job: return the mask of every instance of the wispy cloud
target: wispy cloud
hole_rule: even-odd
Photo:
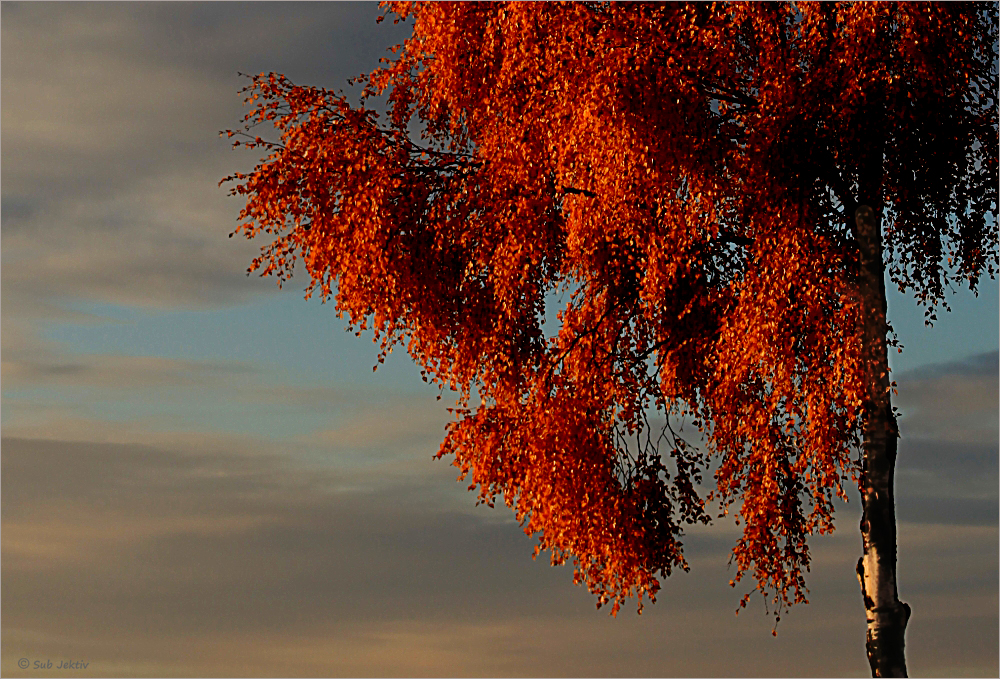
[[[990,352],[960,361],[930,365],[901,375],[898,381],[898,404],[901,411],[899,453],[896,470],[896,487],[898,510],[901,520],[919,523],[972,524],[996,527],[1000,520],[998,488],[1000,480],[998,401],[998,353]]]
[[[902,414],[900,425],[903,437],[915,439],[930,439],[958,443],[996,445],[1000,406],[998,399],[998,351],[971,357],[964,361],[933,365],[902,375],[899,379],[899,396],[897,400]]]
[[[242,113],[237,70],[287,67],[291,75],[313,76],[324,54],[342,67],[338,83],[366,68],[349,47],[375,30],[373,7],[350,5],[287,7],[280,26],[259,20],[260,7],[206,5],[183,12],[156,6],[55,5],[37,8],[5,5],[3,34],[4,260],[4,302],[26,311],[43,309],[46,302],[65,297],[155,308],[206,308],[240,302],[274,289],[272,282],[248,283],[242,274],[259,245],[229,241],[239,206],[216,182],[234,169],[257,159],[232,152],[217,131],[236,125]],[[281,63],[261,64],[246,45],[257,43],[284,53]],[[304,45],[326,45],[318,52]]]
[[[149,356],[95,355],[79,355],[70,357],[63,355],[52,361],[32,361],[4,362],[3,378],[8,381],[8,389],[26,385],[39,386],[85,386],[128,389],[155,386],[205,386],[215,383],[223,376],[256,374],[259,370],[251,364],[235,362],[227,363],[208,361],[188,361]]]

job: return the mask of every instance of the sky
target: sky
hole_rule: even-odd
[[[839,509],[837,533],[814,541],[809,603],[784,614],[776,638],[760,597],[736,617],[742,589],[730,589],[727,559],[739,530],[726,522],[690,531],[685,541],[691,572],[672,575],[640,617],[630,605],[613,619],[565,569],[530,559],[533,545],[506,508],[478,506],[447,460],[433,460],[449,414],[407,356],[394,354],[374,373],[375,347],[347,331],[328,305],[303,300],[304,279],[284,288],[245,273],[260,244],[230,237],[241,205],[218,180],[257,161],[252,151],[233,151],[218,131],[237,126],[243,111],[239,73],[277,71],[300,83],[342,88],[347,78],[372,70],[409,28],[375,21],[379,9],[368,3],[1,3],[0,8],[2,199],[0,298],[2,353],[2,529],[0,533],[3,676],[866,676],[864,612],[853,567],[860,553],[857,500]],[[906,350],[892,359],[902,435],[897,471],[900,597],[914,609],[906,640],[912,676],[994,676],[998,674],[998,293],[996,281],[986,281],[977,298],[962,290],[950,296],[951,310],[929,329],[913,301],[891,290],[889,316]]]

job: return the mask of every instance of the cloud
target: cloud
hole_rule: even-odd
[[[998,393],[998,351],[971,357],[963,361],[932,365],[901,375],[898,380],[899,397],[895,399],[901,411],[900,428],[904,439],[931,439],[944,442],[995,445],[1000,427]]]
[[[11,344],[18,348],[4,352],[4,433],[9,436],[103,443],[172,445],[178,443],[232,441],[225,448],[238,449],[253,442],[281,440],[289,454],[314,458],[321,455],[343,467],[369,467],[394,460],[415,475],[408,460],[428,461],[437,450],[449,419],[445,401],[437,401],[432,394],[374,386],[301,386],[284,371],[245,361],[193,360],[111,354],[62,353],[58,344],[42,342],[32,346],[26,337],[13,336]]]
[[[396,397],[391,402],[357,404],[346,412],[340,426],[312,434],[309,440],[359,450],[368,450],[387,447],[411,449],[415,447],[435,449],[445,437],[445,425],[451,418],[442,405],[434,401],[416,400],[406,405],[402,398]]]
[[[236,71],[276,70],[337,83],[375,65],[384,48],[371,45],[391,45],[404,27],[377,28],[374,6],[351,4],[285,6],[280,28],[260,16],[272,10],[251,5],[114,7],[97,5],[37,6],[5,5],[3,30],[4,305],[37,316],[69,297],[145,307],[202,309],[237,303],[274,290],[273,282],[247,281],[243,273],[261,244],[229,241],[239,206],[216,182],[236,169],[247,168],[256,158],[233,152],[217,132],[236,125],[243,112]],[[261,63],[263,51],[276,63]]]
[[[260,372],[255,366],[244,362],[187,361],[148,356],[98,355],[53,356],[50,360],[33,361],[4,362],[3,378],[7,380],[8,389],[20,386],[83,386],[126,389],[159,386],[204,386],[216,383],[224,376],[242,376]]]
[[[214,195],[215,173],[206,168],[193,167],[150,178],[146,182],[120,185],[115,194],[99,201],[87,196],[78,202],[59,200],[43,206],[19,227],[4,226],[4,303],[25,315],[48,317],[44,309],[65,300],[80,299],[143,307],[203,309],[242,301],[277,290],[273,282],[246,278],[245,269],[259,246],[226,238],[235,225],[235,213],[222,197]]]
[[[950,525],[948,526],[967,525],[990,527],[996,527],[1000,519],[996,497],[952,497],[937,495],[918,495],[907,487],[908,479],[901,479],[896,488],[907,488],[896,493],[896,520],[901,523]]]
[[[692,543],[694,571],[669,578],[658,602],[639,617],[627,609],[615,619],[594,610],[593,597],[571,583],[569,570],[530,560],[531,542],[516,525],[495,519],[507,510],[473,509],[470,497],[439,493],[443,479],[393,482],[380,474],[299,464],[273,454],[244,455],[147,446],[4,439],[2,443],[4,673],[22,675],[12,664],[18,657],[73,657],[94,663],[88,675],[459,675],[553,675],[844,674],[864,672],[862,615],[853,573],[857,537],[847,533],[816,542],[811,604],[788,613],[776,641],[770,637],[770,619],[754,606],[734,618],[738,594],[727,586],[727,543]],[[953,653],[987,669],[997,665],[989,630],[996,628],[996,528],[902,528],[903,596],[916,610],[910,638],[913,671],[941,666]],[[946,653],[926,654],[921,643],[932,636],[955,644]]]
[[[478,606],[531,609],[534,603],[504,602],[500,591],[517,583],[517,573],[532,569],[526,537],[507,526],[469,521],[432,503],[439,495],[424,488],[387,483],[383,475],[352,475],[317,467],[295,468],[274,457],[193,454],[148,447],[7,439],[3,440],[3,538],[6,629],[39,628],[62,637],[86,636],[94,623],[107,635],[161,635],[293,634],[336,625],[342,620],[446,620],[464,616],[481,617]],[[544,599],[554,596],[550,587],[533,592]]]
[[[903,373],[902,380],[909,381],[950,376],[989,377],[996,379],[1000,369],[1000,352],[992,351],[966,357],[962,360],[933,363]]]
[[[998,487],[1000,483],[1000,460],[997,444],[1000,428],[998,421],[998,352],[989,352],[958,361],[930,365],[902,374],[898,379],[898,395],[895,400],[902,414],[899,423],[901,435],[896,468],[896,494],[899,519],[903,522],[993,526],[998,525]]]

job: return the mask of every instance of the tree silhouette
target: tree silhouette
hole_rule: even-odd
[[[383,67],[356,80],[365,88],[356,106],[339,92],[295,85],[279,74],[261,74],[244,90],[252,107],[235,144],[268,151],[252,173],[227,177],[246,201],[237,233],[272,238],[250,268],[285,279],[300,256],[311,278],[307,293],[330,298],[356,331],[373,330],[382,359],[402,343],[430,381],[459,394],[439,456],[450,455],[485,503],[501,497],[554,563],[574,562],[576,577],[616,612],[628,596],[655,598],[660,578],[687,566],[682,551],[683,528],[738,506],[734,585],[748,574],[776,611],[805,600],[809,535],[833,531],[833,497],[846,498],[845,481],[859,484],[864,512],[858,574],[868,621],[868,655],[874,675],[905,675],[904,632],[910,611],[897,597],[893,472],[898,434],[890,390],[885,279],[913,294],[931,319],[947,287],[995,276],[997,261],[997,5],[957,3],[392,4],[391,12],[413,21],[413,34]],[[556,337],[542,331],[555,295],[565,295]],[[682,420],[701,428],[701,441],[686,441],[675,427]],[[250,130],[265,122],[279,129],[281,141],[267,141]],[[389,109],[381,116],[370,102],[387,95]],[[703,474],[714,472],[715,489],[702,492]]]

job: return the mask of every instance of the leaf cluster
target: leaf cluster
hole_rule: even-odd
[[[833,499],[859,471],[852,455],[860,438],[867,387],[860,345],[862,307],[850,218],[859,203],[874,205],[885,225],[885,259],[891,279],[933,309],[953,277],[974,287],[997,266],[996,8],[962,4],[832,3],[469,3],[390,3],[386,10],[414,21],[413,34],[379,70],[356,79],[365,89],[359,105],[325,89],[299,86],[276,74],[256,75],[245,91],[251,107],[235,144],[268,151],[254,171],[229,177],[245,204],[238,233],[272,239],[250,268],[284,280],[300,257],[310,277],[309,291],[331,300],[356,331],[373,330],[382,358],[402,343],[430,380],[459,394],[439,456],[449,455],[484,503],[501,498],[557,564],[572,559],[578,578],[615,612],[628,596],[655,598],[660,578],[687,566],[682,550],[683,526],[710,520],[709,500],[724,514],[736,504],[743,535],[734,549],[735,583],[746,575],[781,608],[805,600],[809,535],[833,531]],[[558,314],[559,333],[548,338],[542,329],[553,298],[569,298]],[[683,417],[699,426],[701,441],[687,441],[672,427]],[[275,126],[281,141],[267,141],[252,132],[261,123]],[[389,100],[383,115],[367,105],[378,95]],[[702,476],[712,472],[716,488],[706,495]]]

